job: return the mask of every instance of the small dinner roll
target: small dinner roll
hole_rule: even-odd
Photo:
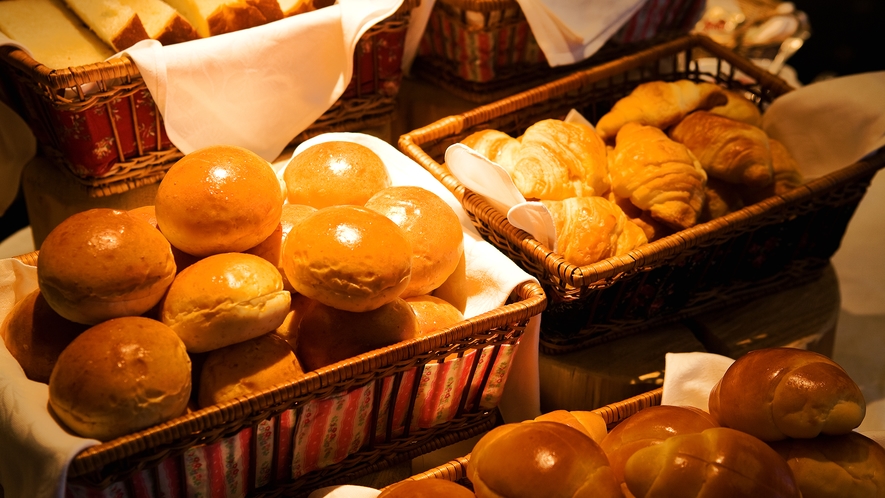
[[[475,498],[475,494],[467,488],[456,483],[442,478],[429,478],[417,480],[407,480],[401,481],[383,489],[377,498]]]
[[[451,304],[444,300],[430,295],[424,295],[406,298],[405,300],[411,307],[416,316],[418,323],[419,335],[425,335],[438,330],[452,326],[464,320],[463,314]]]

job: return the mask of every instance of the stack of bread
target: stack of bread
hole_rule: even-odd
[[[496,130],[482,130],[465,137],[461,142],[503,167],[527,201],[541,201],[552,215],[556,230],[556,248],[572,265],[588,265],[612,256],[622,255],[641,245],[726,214],[798,186],[804,180],[789,152],[762,130],[760,109],[740,93],[710,83],[681,80],[672,82],[652,81],[638,85],[630,94],[617,101],[608,113],[600,118],[595,128],[587,124],[548,119],[533,123],[518,139]]]
[[[386,166],[370,148],[351,142],[326,142],[309,148],[286,165],[284,186],[269,163],[249,150],[231,146],[212,146],[187,154],[170,168],[159,186],[154,205],[128,211],[93,209],[71,216],[53,229],[40,248],[37,267],[38,290],[15,305],[0,327],[0,335],[29,378],[49,385],[49,407],[74,433],[106,441],[181,415],[189,408],[205,407],[273,388],[312,370],[453,325],[464,319],[465,285],[463,235],[457,213],[439,197],[422,187],[391,186]]]
[[[858,387],[841,367],[823,355],[794,348],[772,348],[754,351],[734,362],[710,394],[709,412],[690,406],[661,405],[644,408],[608,430],[601,416],[591,412],[555,411],[526,422],[499,426],[482,437],[471,454],[466,472],[476,497],[576,497],[580,496],[649,497],[885,497],[885,449],[873,440],[855,431],[863,419],[866,405]]]
[[[166,45],[212,36],[257,26],[328,5],[328,1],[305,0],[5,0],[0,3],[0,31],[10,38],[25,45],[37,61],[54,69],[100,62],[144,39],[154,39]]]

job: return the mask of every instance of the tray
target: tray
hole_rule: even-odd
[[[564,118],[573,107],[594,123],[620,98],[644,81],[710,78],[722,86],[749,91],[763,108],[778,96],[793,90],[788,84],[704,36],[690,35],[611,61],[462,114],[451,116],[404,135],[399,140],[400,149],[429,171],[460,200],[481,234],[542,283],[549,301],[541,323],[540,347],[544,353],[557,354],[584,348],[659,325],[771,293],[817,279],[838,247],[855,209],[876,172],[885,166],[885,150],[781,195],[772,197],[726,216],[670,235],[623,255],[582,267],[573,266],[526,233],[514,227],[482,198],[462,186],[441,163],[446,147],[481,129],[494,128],[516,136],[541,118]],[[701,56],[715,60],[709,73],[704,73],[696,60]]]

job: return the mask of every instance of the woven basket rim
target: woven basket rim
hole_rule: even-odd
[[[636,249],[622,256],[612,257],[590,265],[578,266],[567,262],[561,254],[555,253],[525,232],[514,227],[481,196],[469,190],[421,148],[421,144],[458,133],[474,126],[581,88],[608,77],[626,72],[667,55],[673,55],[694,48],[702,49],[755,79],[775,95],[781,95],[793,90],[790,85],[704,35],[692,34],[581,71],[457,115],[449,116],[401,136],[398,142],[399,149],[437,176],[456,196],[468,210],[484,220],[523,254],[546,269],[550,274],[558,276],[563,284],[575,287],[583,287],[612,277],[623,272],[641,268],[668,257],[681,248],[695,246],[727,230],[736,230],[753,219],[816,194],[847,178],[860,177],[885,166],[885,151],[837,171],[810,181],[787,194],[772,197],[720,218],[680,231]]]
[[[349,386],[348,382],[364,375],[380,372],[403,361],[492,329],[524,321],[541,313],[546,306],[546,294],[537,282],[530,280],[518,285],[513,291],[515,301],[426,336],[412,339],[356,356],[310,372],[284,385],[199,410],[147,429],[87,448],[74,457],[69,469],[68,478],[75,477],[99,470],[107,464],[183,437],[231,422],[260,418],[299,397],[338,386]],[[39,250],[14,257],[27,265],[37,266]]]

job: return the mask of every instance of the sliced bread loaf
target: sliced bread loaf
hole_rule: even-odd
[[[157,40],[164,45],[172,44],[195,39],[199,37],[193,26],[176,10],[162,0],[118,0],[123,4],[134,10],[141,20],[150,38]]]
[[[169,4],[185,17],[194,27],[200,36],[206,37],[244,29],[260,25],[280,19],[284,16],[277,0],[165,0]]]
[[[72,11],[104,41],[116,51],[121,51],[141,40],[149,38],[140,18],[134,10],[116,0],[65,0],[65,2]]]

